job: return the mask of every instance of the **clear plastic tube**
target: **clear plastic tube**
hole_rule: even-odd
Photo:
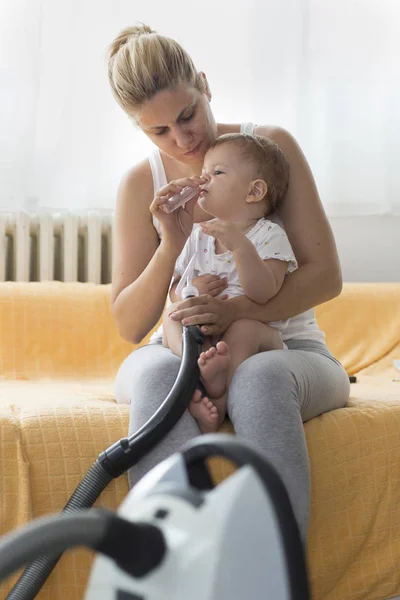
[[[164,212],[170,213],[177,209],[183,205],[195,196],[199,192],[199,188],[194,188],[190,186],[186,186],[181,192],[171,197],[163,206]]]
[[[191,297],[195,297],[199,295],[199,291],[195,286],[187,284],[182,290],[181,295],[181,299],[184,300]]]
[[[199,295],[199,290],[192,285],[192,280],[196,258],[196,253],[194,253],[185,270],[176,288],[175,292],[177,295],[181,294],[182,301],[183,300],[191,296],[195,296]]]

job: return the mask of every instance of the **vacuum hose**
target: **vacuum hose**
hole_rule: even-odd
[[[204,339],[199,327],[195,326],[183,327],[182,340],[182,359],[177,378],[169,394],[160,407],[146,423],[136,432],[129,437],[121,439],[100,454],[76,489],[60,514],[70,514],[83,509],[91,507],[110,482],[121,475],[138,462],[141,457],[155,446],[176,424],[188,406],[199,380],[199,368],[197,362]],[[61,557],[61,553],[56,555],[43,556],[30,563],[25,569],[21,576],[7,596],[5,600],[33,600],[40,590]]]
[[[83,546],[110,558],[129,575],[138,578],[142,577],[161,564],[167,550],[167,544],[161,529],[153,525],[145,523],[134,523],[120,517],[111,511],[93,509],[76,511],[73,515],[61,515],[39,518],[19,531],[9,534],[0,547],[0,580],[7,577],[38,555],[44,555],[49,552],[63,552],[74,547]]]

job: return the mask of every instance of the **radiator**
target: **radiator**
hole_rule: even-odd
[[[112,234],[113,214],[89,210],[86,214],[45,212],[35,213],[20,211],[18,212],[0,212],[0,281],[43,281],[56,280],[68,282],[110,283],[111,279],[112,249]]]

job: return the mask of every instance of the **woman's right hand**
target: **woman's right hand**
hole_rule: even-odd
[[[205,177],[193,176],[172,181],[158,190],[154,199],[150,206],[151,213],[157,218],[160,223],[162,231],[162,243],[174,248],[179,254],[182,250],[192,230],[194,209],[201,191],[200,186],[206,182]],[[163,207],[169,198],[180,192],[186,185],[198,189],[198,193],[184,205],[172,212],[168,213],[164,211]]]

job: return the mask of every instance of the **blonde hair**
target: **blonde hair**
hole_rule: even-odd
[[[278,208],[286,193],[289,183],[290,166],[279,145],[272,140],[258,135],[253,135],[242,133],[231,133],[219,136],[209,149],[214,148],[228,143],[237,145],[242,153],[243,157],[249,161],[254,167],[254,177],[262,179],[267,183],[268,188],[266,196],[267,204],[267,211],[265,216],[273,212]]]
[[[120,32],[108,49],[108,77],[114,97],[124,110],[137,110],[148,100],[152,99],[158,92],[184,84],[196,88],[201,92],[205,92],[205,84],[203,78],[197,71],[192,60],[186,51],[174,40],[168,37],[162,36],[145,24],[129,27]]]

